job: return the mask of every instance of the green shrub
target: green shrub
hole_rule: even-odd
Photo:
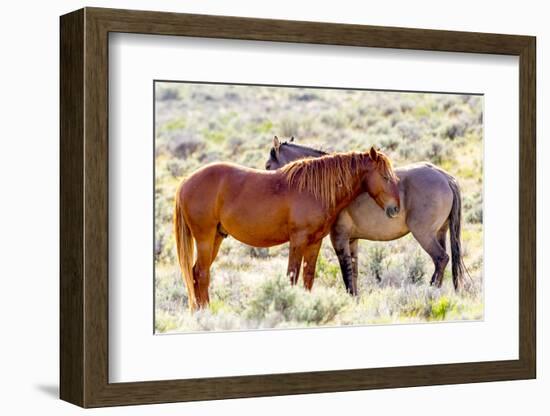
[[[307,325],[321,325],[331,323],[338,314],[343,308],[347,304],[351,301],[351,297],[343,290],[326,290],[322,288],[317,288],[310,293],[302,290],[293,308],[290,309],[290,316],[292,321],[303,322]]]
[[[266,317],[270,312],[277,312],[281,314],[288,320],[290,316],[290,309],[295,305],[296,301],[297,292],[290,284],[288,279],[279,275],[278,277],[269,279],[262,283],[249,301],[249,305],[244,315],[249,319],[260,321]]]
[[[336,287],[340,286],[342,281],[341,276],[341,271],[337,260],[335,259],[332,261],[327,260],[324,255],[320,252],[317,263],[316,270],[316,276],[315,281],[324,286],[331,287]]]
[[[386,268],[385,261],[387,252],[386,247],[381,244],[375,244],[369,249],[368,254],[369,268],[371,275],[375,277],[376,280],[380,282],[382,279],[383,273]]]
[[[157,309],[155,316],[155,332],[159,333],[163,333],[170,332],[178,328],[178,323],[174,316],[161,309]]]
[[[438,300],[433,302],[431,306],[431,318],[437,320],[444,320],[447,314],[451,309],[453,305],[450,299],[445,296],[441,296]]]
[[[426,263],[424,257],[420,251],[421,250],[416,250],[412,258],[409,258],[409,262],[405,263],[405,270],[407,278],[412,283],[416,284],[421,282],[426,274],[425,269],[425,265]]]
[[[310,292],[299,286],[292,286],[287,278],[279,276],[267,280],[261,284],[249,300],[249,304],[244,313],[247,319],[257,322],[262,326],[262,322],[275,319],[279,322],[294,322],[299,325],[308,326],[315,324],[325,324],[331,322],[349,300],[349,296],[342,290],[329,290],[321,287],[315,288]]]

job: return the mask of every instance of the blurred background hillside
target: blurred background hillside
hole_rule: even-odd
[[[482,96],[391,92],[177,83],[157,82],[155,86],[155,326],[158,333],[191,331],[350,325],[479,319],[483,317],[482,271],[483,267],[482,201],[483,157],[483,100]],[[192,315],[187,310],[187,293],[177,264],[172,227],[173,199],[177,185],[187,175],[206,163],[228,161],[264,170],[274,134],[285,140],[294,135],[297,143],[329,151],[366,150],[372,145],[382,148],[392,159],[396,167],[420,161],[429,161],[443,168],[458,179],[463,193],[463,230],[462,235],[465,263],[471,275],[464,292],[456,294],[452,288],[449,263],[442,288],[436,289],[428,286],[434,263],[410,235],[392,242],[359,241],[359,298],[355,300],[345,294],[337,259],[327,237],[323,244],[318,262],[315,284],[311,293],[289,285],[285,276],[288,248],[287,244],[266,250],[251,248],[229,237],[223,243],[211,270],[213,279],[210,286],[211,308]]]

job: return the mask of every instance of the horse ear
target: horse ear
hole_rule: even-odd
[[[291,142],[295,141],[294,140],[294,136],[291,136],[290,141]]]
[[[274,147],[277,152],[281,144],[277,136],[274,136],[273,141],[273,147]]]
[[[378,153],[376,149],[372,146],[370,150],[369,155],[372,160],[376,162],[378,159]]]

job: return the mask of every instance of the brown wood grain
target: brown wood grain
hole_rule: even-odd
[[[60,320],[61,398],[78,406],[88,407],[313,393],[534,378],[536,374],[535,289],[536,210],[535,87],[535,37],[524,36],[335,24],[108,9],[86,8],[61,17],[61,88],[60,93],[61,167]],[[299,373],[127,383],[108,383],[108,79],[108,32],[116,32],[286,42],[513,55],[520,57],[520,212],[519,327],[520,339],[518,360]]]
[[[520,359],[528,370],[532,378],[536,378],[536,41],[534,37],[523,50],[520,55],[520,90],[519,111],[520,119],[519,134],[520,138],[519,147],[520,182],[519,189],[520,200],[519,213],[519,231],[520,235],[519,254],[519,317]]]
[[[83,181],[84,95],[84,12],[80,10],[61,19],[60,26],[60,181],[60,366],[60,398],[79,405],[84,405],[83,379],[85,371],[83,358],[84,338],[84,317],[83,313],[84,295],[83,257],[84,253],[83,202],[84,192]]]

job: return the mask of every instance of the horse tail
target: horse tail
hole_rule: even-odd
[[[461,236],[462,201],[460,188],[455,178],[449,175],[449,179],[448,182],[453,194],[453,201],[451,211],[449,215],[450,241],[451,245],[452,273],[453,283],[456,291],[463,286],[464,280],[464,276],[467,271],[462,257]]]
[[[176,194],[175,200],[174,217],[174,230],[176,242],[177,253],[180,267],[187,289],[189,307],[191,311],[195,310],[197,305],[194,283],[193,271],[194,249],[194,238],[183,214],[180,198],[181,184]]]

